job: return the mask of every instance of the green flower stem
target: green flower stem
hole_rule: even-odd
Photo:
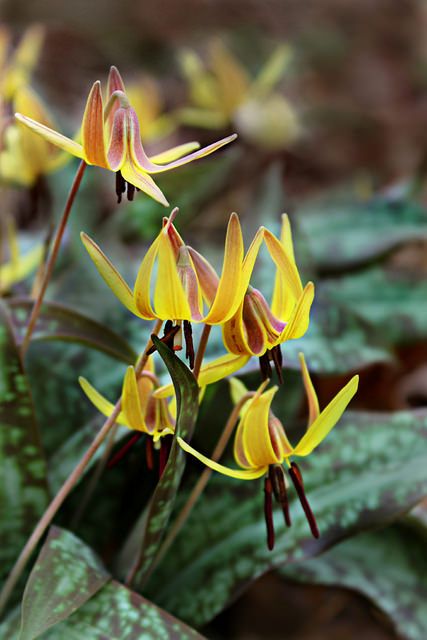
[[[201,475],[194,487],[184,506],[171,527],[166,538],[160,547],[149,571],[147,574],[141,587],[147,583],[151,575],[162,560],[187,520],[195,504],[205,488],[213,471],[209,468],[206,468]],[[215,448],[211,457],[213,461],[217,462],[222,456],[230,438],[239,419],[239,415],[242,408],[247,401],[256,394],[252,391],[246,393],[235,406],[230,414],[225,426],[222,434]],[[135,574],[135,572],[128,576],[126,583],[129,587]]]
[[[116,404],[112,413],[104,423],[101,429],[79,462],[64,483],[42,516],[19,556],[0,593],[0,615],[6,605],[20,577],[37,545],[63,503],[84,472],[88,464],[113,427],[121,409],[121,398]],[[137,364],[135,371],[137,377],[141,374],[149,357],[146,353],[152,345],[150,338],[145,349]],[[160,330],[162,322],[157,321],[151,334],[157,334]]]
[[[43,272],[43,278],[30,316],[21,348],[22,357],[24,357],[29,345],[34,330],[39,316],[41,307],[56,261],[69,216],[81,183],[87,164],[83,159],[80,163],[69,192],[62,216],[54,238],[51,251]]]

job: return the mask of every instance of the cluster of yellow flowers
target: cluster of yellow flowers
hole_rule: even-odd
[[[162,222],[159,233],[143,257],[132,290],[95,242],[83,232],[82,241],[99,273],[118,300],[132,313],[143,320],[158,320],[165,324],[162,339],[171,349],[179,351],[184,343],[186,357],[200,387],[200,401],[206,386],[236,373],[253,357],[259,357],[263,381],[260,387],[242,407],[234,441],[234,457],[239,469],[230,469],[206,457],[178,437],[180,447],[214,470],[237,479],[265,478],[265,508],[269,548],[275,543],[271,504],[273,494],[283,508],[286,524],[290,524],[286,477],[281,464],[285,462],[314,536],[320,535],[305,494],[301,473],[292,458],[307,456],[316,448],[338,421],[357,389],[359,376],[354,376],[322,412],[304,359],[300,354],[301,370],[309,407],[308,430],[294,448],[289,441],[283,426],[270,409],[278,386],[269,387],[273,364],[282,383],[282,363],[281,344],[306,334],[314,295],[314,283],[302,284],[295,258],[289,219],[284,214],[280,238],[261,226],[246,251],[239,218],[234,212],[230,216],[226,234],[222,270],[220,276],[203,255],[185,242],[175,227],[176,208]],[[185,143],[149,158],[143,147],[140,121],[131,96],[116,68],[111,67],[105,96],[99,82],[95,82],[89,94],[82,121],[80,140],[68,138],[57,132],[38,100],[22,80],[22,73],[30,71],[22,49],[35,48],[36,35],[27,35],[16,56],[23,60],[21,75],[6,73],[8,90],[2,89],[17,111],[15,124],[8,129],[7,143],[0,160],[9,173],[29,184],[35,175],[57,166],[64,158],[57,148],[78,157],[86,164],[98,166],[116,173],[116,191],[119,202],[124,192],[132,200],[136,188],[167,207],[168,202],[152,176],[206,156],[234,140],[233,134],[200,150],[197,143]],[[182,64],[188,77],[195,107],[181,112],[181,119],[215,123],[221,127],[228,123],[243,121],[255,103],[266,106],[266,97],[280,75],[289,54],[282,47],[251,86],[246,74],[218,42],[212,50],[212,71],[206,75],[199,59],[189,52],[183,53]],[[174,434],[176,411],[172,385],[161,386],[152,361],[151,357],[141,376],[130,366],[123,381],[122,408],[117,422],[146,435],[147,440],[160,448],[162,437]],[[220,325],[227,355],[196,368],[192,332],[193,323],[207,326]],[[257,257],[263,245],[275,266],[274,289],[270,304],[262,293],[251,283]],[[87,396],[104,415],[110,416],[115,407],[82,377],[79,382]],[[286,103],[275,98],[290,137],[296,134],[297,123]],[[248,390],[232,377],[233,399],[237,405]],[[153,125],[153,130],[166,132],[171,122]]]

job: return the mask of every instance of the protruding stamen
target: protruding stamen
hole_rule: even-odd
[[[269,470],[269,475],[272,485],[274,494],[276,499],[281,505],[286,525],[290,528],[291,522],[287,492],[286,481],[283,468],[281,465],[270,465]]]
[[[180,325],[173,325],[171,321],[167,321],[165,325],[163,337],[159,339],[165,344],[172,350],[179,350],[181,347],[177,349],[174,344],[174,339],[175,337],[181,329]],[[153,346],[147,351],[147,355],[152,355],[156,350],[155,345],[151,345]]]
[[[272,497],[272,484],[270,478],[266,476],[264,483],[264,511],[267,533],[267,544],[269,551],[273,550],[275,541],[274,524],[273,518]]]
[[[272,371],[269,358],[268,351],[266,351],[263,355],[259,357],[259,360],[262,380],[266,380],[271,379],[272,375]]]
[[[128,182],[127,185],[127,197],[128,201],[133,201],[135,192],[135,186]]]
[[[192,333],[192,327],[190,321],[184,320],[183,324],[184,330],[184,334],[186,349],[185,356],[187,360],[188,358],[190,370],[194,368],[195,355],[194,348]]]
[[[316,538],[319,538],[320,533],[313,513],[306,497],[301,473],[296,463],[292,462],[289,470],[289,474],[296,490],[309,525],[311,530],[312,535]]]
[[[115,190],[117,197],[117,203],[121,203],[122,199],[122,195],[126,190],[126,183],[120,171],[116,171],[116,185]]]
[[[146,441],[146,460],[147,468],[151,471],[153,470],[154,466],[154,451],[152,438],[149,436],[147,436]]]
[[[281,349],[280,345],[277,345],[270,350],[271,358],[274,364],[275,370],[278,378],[279,384],[283,384],[283,380],[282,367],[283,361]]]
[[[125,444],[109,461],[107,465],[108,468],[112,468],[119,462],[123,459],[128,452],[139,439],[143,433],[138,432],[133,434]]]

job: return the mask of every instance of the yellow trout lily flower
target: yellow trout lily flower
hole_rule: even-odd
[[[234,315],[247,288],[250,275],[249,270],[245,273],[242,269],[244,250],[241,228],[237,214],[231,214],[227,229],[222,272],[220,279],[206,260],[198,254],[199,262],[197,267],[193,258],[196,253],[187,247],[173,224],[173,220],[178,210],[174,210],[169,219],[165,218],[161,230],[143,259],[132,291],[99,247],[86,235],[82,233],[82,241],[100,274],[116,296],[132,313],[146,320],[162,320],[167,322],[164,333],[179,341],[182,322],[187,346],[187,353],[192,367],[194,356],[191,337],[191,322],[202,323],[210,325],[222,324]],[[262,232],[258,232],[245,258],[246,262],[254,262],[262,239]],[[171,346],[177,345],[174,339]]]
[[[8,261],[0,265],[0,294],[4,293],[10,290],[12,286],[20,282],[29,276],[39,265],[43,257],[44,247],[41,243],[35,246],[22,256],[18,241],[16,229],[12,218],[7,217],[5,224],[9,257]]]
[[[295,260],[289,218],[285,214],[282,219],[282,229],[280,242],[268,229],[264,230],[263,237],[269,253],[276,267],[276,274],[271,306],[267,302],[262,293],[250,285],[236,313],[223,326],[223,340],[227,350],[237,355],[259,356],[264,379],[271,377],[270,360],[273,360],[280,382],[282,363],[280,345],[288,340],[302,337],[308,329],[310,311],[314,296],[314,286],[311,281],[303,288]],[[253,260],[249,264],[244,261],[243,272],[247,281],[246,272],[253,269]]]
[[[28,85],[33,70],[39,59],[44,39],[44,30],[42,26],[38,25],[33,25],[25,31],[14,51],[9,55],[11,37],[8,31],[5,27],[0,27],[0,95],[6,101],[12,100],[18,90]]]
[[[116,192],[120,203],[122,194],[127,190],[128,199],[133,199],[135,187],[167,207],[168,203],[164,195],[150,175],[168,171],[210,154],[235,139],[235,135],[229,136],[200,150],[198,143],[190,143],[178,146],[152,157],[148,157],[142,145],[138,118],[129,101],[121,76],[116,68],[112,67],[109,75],[107,91],[107,103],[104,107],[100,81],[95,82],[89,94],[82,122],[82,144],[68,138],[39,122],[23,114],[17,113],[16,118],[47,141],[83,160],[90,165],[95,165],[116,172]]]
[[[309,406],[308,430],[294,447],[290,442],[281,423],[271,411],[271,403],[278,389],[277,385],[264,392],[265,381],[253,398],[244,406],[234,440],[234,458],[240,469],[231,469],[211,460],[194,449],[180,437],[178,441],[182,448],[213,470],[233,478],[247,480],[255,479],[267,475],[265,489],[267,502],[271,501],[272,490],[283,508],[286,521],[290,525],[290,519],[286,491],[286,482],[282,465],[285,462],[289,469],[290,476],[294,484],[314,536],[318,537],[319,533],[312,513],[305,496],[301,474],[295,462],[291,462],[291,457],[307,457],[325,438],[338,421],[357,390],[359,377],[355,375],[320,413],[318,401],[303,355],[299,354],[304,384]],[[267,522],[269,537],[269,547],[272,548],[271,532],[272,528],[272,516],[270,512]]]
[[[0,153],[0,180],[31,187],[40,177],[57,169],[63,165],[67,158],[65,154],[61,153],[57,148],[42,138],[33,135],[28,128],[17,122],[12,122],[6,129],[4,133],[4,148]],[[23,87],[17,91],[13,101],[14,109],[24,112],[46,126],[53,126],[51,118],[38,96],[29,87]]]
[[[208,69],[196,53],[190,50],[182,51],[180,57],[182,71],[188,82],[191,106],[178,110],[178,118],[185,124],[213,129],[222,129],[232,124],[245,138],[258,145],[272,149],[285,147],[294,141],[299,135],[300,127],[296,113],[287,100],[279,93],[273,91],[287,67],[290,57],[290,48],[284,45],[278,47],[255,78],[251,79],[246,69],[226,47],[221,40],[217,39],[210,44],[209,51]]]

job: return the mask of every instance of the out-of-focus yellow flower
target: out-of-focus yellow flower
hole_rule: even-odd
[[[44,139],[36,136],[19,122],[13,121],[5,127],[3,137],[3,148],[0,153],[0,182],[9,182],[26,186],[32,186],[39,177],[57,169],[67,161],[67,156],[56,147]],[[46,108],[34,91],[27,87],[22,87],[15,94],[13,101],[14,109],[24,112],[45,126],[54,127],[53,121]]]
[[[107,103],[104,109],[100,81],[95,82],[89,94],[82,122],[82,145],[25,115],[17,113],[15,118],[51,143],[92,165],[99,166],[117,173],[116,192],[120,202],[122,194],[127,190],[128,198],[133,199],[135,187],[167,207],[167,200],[150,175],[165,172],[210,154],[235,139],[235,135],[229,136],[202,149],[194,142],[180,145],[150,158],[146,154],[141,142],[140,127],[136,113],[129,101],[121,76],[116,68],[112,67],[109,75],[107,93]]]
[[[240,305],[234,316],[223,324],[223,338],[226,348],[232,353],[239,355],[259,356],[261,363],[261,368],[265,378],[271,377],[270,360],[273,360],[280,380],[281,374],[281,360],[280,345],[288,340],[299,338],[304,335],[308,328],[310,311],[314,296],[314,286],[311,281],[303,288],[295,259],[288,215],[283,215],[282,220],[282,228],[280,241],[269,231],[265,229],[263,235],[268,251],[276,267],[275,281],[271,307],[259,290],[249,285]],[[246,264],[246,258],[243,267],[245,282],[249,280],[253,267],[253,260]]]
[[[279,46],[255,79],[251,80],[245,68],[225,46],[221,40],[217,39],[211,43],[207,68],[195,52],[188,50],[182,51],[180,57],[181,68],[189,84],[190,101],[192,105],[179,110],[178,115],[180,121],[188,125],[214,129],[221,129],[231,125],[248,140],[258,145],[271,149],[284,148],[294,142],[300,132],[300,126],[296,112],[287,100],[278,92],[273,90],[282,77],[290,58],[290,48],[285,45]]]
[[[0,295],[10,290],[13,285],[22,281],[36,269],[42,260],[44,248],[42,244],[38,244],[22,256],[18,241],[16,229],[12,217],[7,217],[5,222],[7,245],[9,257],[8,261],[0,265]]]
[[[0,26],[0,95],[4,101],[8,101],[12,100],[16,92],[23,87],[28,85],[32,72],[39,59],[44,37],[44,30],[42,26],[38,25],[34,25],[26,30],[16,48],[10,54],[11,42],[11,37],[9,32],[4,26]]]
[[[307,369],[303,354],[300,354],[301,369],[309,407],[308,429],[296,445],[292,446],[280,421],[271,411],[271,403],[278,388],[275,386],[264,392],[266,381],[262,384],[253,398],[249,400],[242,410],[234,441],[234,458],[240,469],[231,469],[211,460],[197,451],[182,439],[177,439],[182,448],[213,470],[233,478],[247,480],[259,478],[268,474],[266,481],[266,501],[272,490],[284,509],[286,521],[290,525],[290,518],[287,504],[286,485],[282,464],[286,463],[314,536],[319,535],[315,520],[305,496],[301,473],[291,458],[308,456],[325,438],[339,420],[358,388],[358,375],[354,376],[347,384],[333,399],[324,410],[320,412],[317,396]],[[269,548],[274,545],[274,531],[271,539],[272,523],[272,512],[267,519],[267,526],[269,530]]]
[[[176,119],[170,113],[164,113],[164,105],[159,88],[159,86],[155,79],[147,76],[144,76],[127,85],[126,92],[130,103],[136,112],[140,127],[141,138],[144,143],[155,142],[167,137],[175,131],[177,127]]]

